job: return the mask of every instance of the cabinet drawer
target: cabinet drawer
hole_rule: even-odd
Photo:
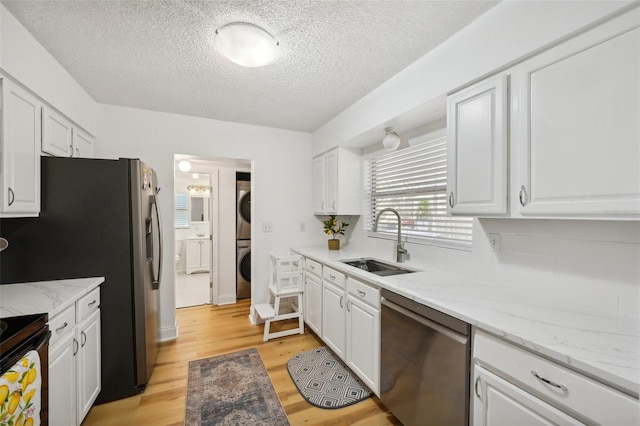
[[[89,293],[80,299],[76,303],[76,321],[79,322],[86,317],[100,306],[100,287],[97,287]]]
[[[379,289],[375,288],[360,281],[349,277],[347,280],[347,291],[353,295],[364,301],[374,307],[378,309],[380,308],[380,304],[381,298]]]
[[[498,374],[572,415],[600,424],[635,424],[639,421],[638,400],[549,360],[543,358],[533,353],[504,341],[494,336],[476,330],[473,345],[474,357],[477,362],[488,367]]]
[[[325,266],[323,269],[323,279],[336,285],[344,289],[345,287],[345,275],[331,268]]]
[[[75,311],[75,306],[71,306],[61,313],[57,315],[49,321],[49,329],[51,333],[51,337],[49,343],[52,346],[63,337],[74,330],[76,314]]]
[[[305,270],[310,273],[312,273],[318,276],[322,276],[322,265],[319,263],[313,260],[306,258],[305,261]]]

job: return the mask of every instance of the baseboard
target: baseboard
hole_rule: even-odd
[[[264,319],[263,321],[258,315],[255,309],[253,303],[250,308],[250,310],[249,319],[252,325],[259,325],[264,323]]]
[[[178,327],[179,326],[176,325],[169,327],[161,327],[158,333],[159,341],[162,342],[169,341],[177,339],[178,335]]]
[[[219,295],[218,297],[218,301],[217,305],[235,304],[237,300],[236,301],[236,296],[234,292],[233,294]]]

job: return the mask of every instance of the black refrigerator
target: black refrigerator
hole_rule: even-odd
[[[95,403],[103,403],[131,396],[144,390],[156,362],[158,350],[158,313],[161,272],[162,242],[157,194],[159,189],[154,171],[138,159],[121,159],[117,160],[41,157],[41,212],[38,218],[1,219],[0,231],[11,245],[0,254],[0,283],[4,284],[34,281],[104,276],[106,281],[101,285],[101,307],[102,389]]]

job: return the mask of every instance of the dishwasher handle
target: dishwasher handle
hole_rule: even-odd
[[[469,337],[458,333],[442,325],[431,320],[416,314],[405,308],[394,303],[383,297],[381,300],[382,305],[412,319],[417,322],[442,334],[459,343],[465,345],[468,343]]]

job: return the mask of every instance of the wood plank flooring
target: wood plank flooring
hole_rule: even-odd
[[[305,327],[305,334],[285,337],[267,342],[262,342],[263,326],[253,326],[248,319],[250,300],[244,300],[234,305],[216,306],[207,305],[176,310],[180,336],[174,341],[161,344],[157,364],[145,392],[129,398],[92,407],[82,426],[101,425],[184,425],[188,365],[188,361],[255,347],[258,349],[275,389],[292,425],[401,425],[375,396],[352,406],[334,410],[317,408],[306,402],[297,390],[286,370],[286,362],[295,354],[324,344]]]

